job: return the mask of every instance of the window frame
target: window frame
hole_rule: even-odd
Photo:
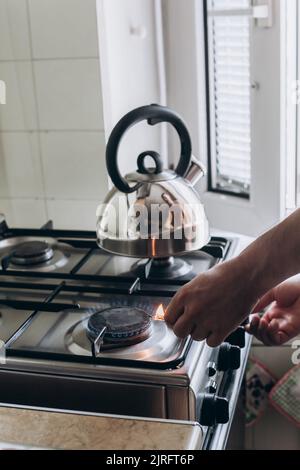
[[[212,141],[215,134],[215,125],[212,126],[211,117],[213,113],[212,109],[214,105],[214,100],[212,99],[211,82],[211,61],[209,55],[209,35],[208,12],[208,0],[203,0],[203,22],[204,44],[205,68],[205,86],[207,109],[207,118],[206,122],[207,136],[207,191],[218,194],[237,197],[248,200],[250,199],[250,194],[236,192],[215,187],[213,183],[214,176],[213,173],[213,166],[217,164],[214,162],[216,155],[216,151],[213,152],[213,145]]]
[[[300,25],[300,6],[297,0],[289,0],[286,4],[284,23],[284,29],[286,56],[286,74],[283,74],[282,80],[285,91],[284,113],[282,117],[284,129],[284,139],[283,144],[286,157],[286,195],[285,206],[287,215],[294,211],[297,206],[297,179],[298,167],[300,159],[299,146],[300,125],[299,114],[299,107],[293,101],[294,90],[298,92],[298,96],[300,96],[299,80],[300,78],[300,34],[298,30],[298,25]],[[298,83],[298,90],[295,90],[293,85]]]
[[[256,236],[278,222],[285,214],[286,177],[284,140],[286,131],[282,114],[286,94],[283,85],[282,75],[285,62],[285,33],[282,20],[286,0],[273,0],[274,16],[273,26],[269,28],[255,27],[252,44],[255,55],[252,59],[252,72],[253,80],[259,82],[259,89],[253,90],[252,97],[253,128],[252,133],[251,188],[250,200],[232,195],[211,191],[209,179],[199,187],[211,226],[218,229],[237,232],[252,236]],[[167,59],[167,65],[170,69],[167,74],[168,104],[182,114],[191,130],[195,155],[208,165],[208,147],[211,143],[208,137],[208,128],[207,79],[205,69],[204,25],[205,13],[202,0],[189,0],[185,2],[181,0],[163,0],[167,13],[165,17],[168,29],[167,55],[177,55],[173,62]],[[172,79],[176,69],[176,80]],[[177,29],[180,23],[180,35]],[[259,0],[261,4],[266,2]]]

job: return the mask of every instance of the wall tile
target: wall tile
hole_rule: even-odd
[[[105,164],[105,144],[103,132],[51,132],[47,133],[42,133],[41,139],[42,145],[42,154],[45,178],[46,198],[88,200],[95,199],[99,201],[105,196],[108,190],[108,179]]]
[[[35,199],[0,199],[0,213],[5,214],[7,221],[9,225],[14,227],[35,228],[39,228],[48,220],[47,215],[45,202],[43,200]]]
[[[83,201],[49,200],[47,203],[49,218],[53,220],[55,228],[62,229],[96,230],[96,212],[99,202],[100,201]]]
[[[26,0],[0,0],[0,60],[11,60],[30,59],[31,55],[30,45],[29,22],[28,23]]]
[[[96,0],[29,0],[30,13],[33,45],[33,52],[34,58],[53,58],[98,57],[97,23],[96,16]]]
[[[31,62],[0,62],[0,78],[6,82],[7,97],[5,105],[0,105],[0,127],[1,131],[32,130],[37,130],[37,119],[35,103],[32,67]]]
[[[90,130],[103,129],[102,103],[99,62],[97,59],[84,59],[82,60],[59,60],[39,61],[34,64],[35,68],[40,122],[41,129],[46,130]]]
[[[42,174],[39,151],[38,135],[35,133],[13,133],[0,133],[0,198],[9,198],[13,197],[18,198],[26,197],[27,198],[44,197],[42,178]]]
[[[7,86],[7,104],[0,107],[0,212],[4,212],[10,225],[28,227],[40,227],[51,216],[59,228],[84,228],[95,230],[97,206],[109,190],[104,156],[105,148],[103,129],[102,100],[96,17],[96,0],[0,0],[0,79],[5,81]],[[30,24],[34,60],[31,63]]]

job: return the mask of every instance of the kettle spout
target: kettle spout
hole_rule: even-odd
[[[206,175],[206,169],[204,166],[196,157],[192,156],[191,164],[187,173],[184,178],[193,186],[204,176]]]

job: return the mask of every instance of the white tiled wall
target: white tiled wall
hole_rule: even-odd
[[[31,55],[29,25],[27,13],[27,7],[26,0],[8,0],[10,1],[0,0],[0,52],[1,60],[31,60]]]
[[[100,201],[100,199],[103,194],[103,189],[99,183],[100,178],[104,179],[101,157],[104,153],[105,149],[104,136],[96,132],[63,132],[51,132],[42,134],[41,145],[44,171],[47,176],[45,179],[45,189],[46,197],[52,199],[56,198],[66,200],[84,200],[88,199]],[[71,184],[66,183],[71,176]]]
[[[63,58],[98,57],[97,34],[97,29],[94,0],[29,0],[30,10],[31,27],[33,42],[33,52],[34,58]]]
[[[57,228],[71,228],[94,229],[96,208],[107,192],[108,184],[105,163],[105,146],[96,15],[96,0],[0,0],[0,79],[7,83],[7,105],[0,105],[0,213],[4,212],[9,223],[15,226],[40,226],[51,217]]]
[[[0,106],[0,127],[1,131],[21,131],[38,130],[38,123],[35,102],[34,77],[31,61],[0,61],[0,74],[1,78],[6,84],[7,93],[6,104]]]
[[[66,59],[54,60],[43,60],[34,62],[38,111],[41,130],[99,130],[103,129],[103,122],[101,108],[101,99],[99,81],[99,63],[98,59]]]

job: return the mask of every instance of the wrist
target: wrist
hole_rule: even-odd
[[[279,278],[277,281],[276,273],[272,265],[272,256],[270,256],[270,250],[264,249],[263,245],[259,246],[260,245],[255,246],[253,245],[240,254],[240,255],[236,260],[239,266],[241,279],[247,284],[249,291],[249,295],[253,297],[253,301],[255,302],[264,294],[279,283]]]
[[[218,265],[215,269],[217,269],[219,274],[222,278],[227,280],[227,284],[232,290],[232,295],[237,294],[241,302],[249,306],[257,303],[259,296],[257,292],[257,282],[258,274],[256,271],[256,267],[251,265],[251,257],[239,255],[237,257]]]

